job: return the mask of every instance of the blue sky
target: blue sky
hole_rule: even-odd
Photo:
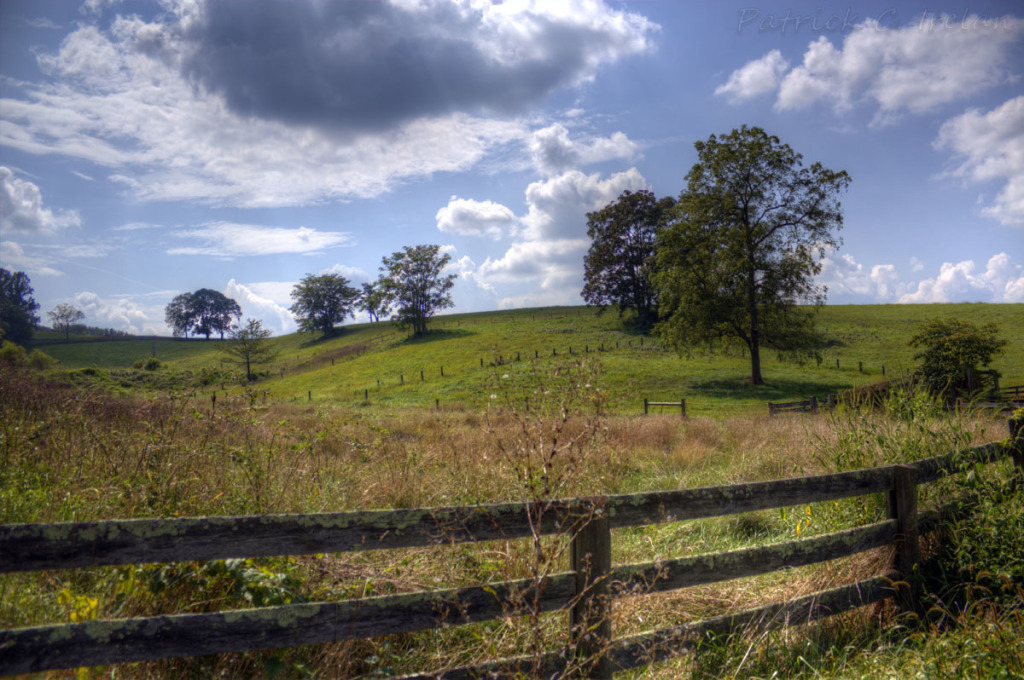
[[[87,323],[142,333],[167,333],[163,308],[176,294],[205,287],[221,290],[278,333],[294,331],[289,292],[303,275],[333,270],[358,283],[376,278],[381,258],[407,245],[439,243],[451,254],[456,311],[580,303],[587,211],[602,207],[627,189],[677,196],[696,155],[692,143],[746,124],[763,127],[811,161],[850,172],[841,249],[826,256],[821,277],[831,303],[1024,302],[1024,12],[1009,3],[860,4],[555,0],[507,3],[381,1],[154,2],[2,0],[0,9],[0,266],[29,273],[42,313],[65,301],[87,312]]]

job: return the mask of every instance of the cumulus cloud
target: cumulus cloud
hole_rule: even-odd
[[[515,215],[508,207],[488,200],[480,201],[452,196],[446,206],[438,210],[435,217],[438,229],[443,232],[468,236],[488,236],[498,240],[512,228],[516,221]]]
[[[1015,263],[1007,253],[999,253],[988,260],[984,271],[976,272],[976,266],[973,260],[967,260],[956,263],[943,263],[938,276],[920,281],[915,290],[901,296],[898,302],[909,303],[955,302],[966,301],[1001,302],[1024,302],[1024,275],[1021,265]]]
[[[0,165],[0,227],[5,232],[19,232],[51,234],[69,227],[77,227],[81,225],[81,219],[77,211],[54,210],[44,207],[42,193],[37,185],[30,181],[18,178],[10,168]]]
[[[361,268],[344,265],[336,263],[331,266],[320,271],[318,275],[331,274],[340,275],[352,281],[369,281],[371,277]]]
[[[638,155],[638,147],[623,132],[615,132],[609,137],[586,137],[574,140],[570,139],[569,130],[562,124],[556,123],[538,130],[531,135],[528,146],[535,166],[541,173],[549,176],[591,164],[614,159],[634,160]]]
[[[964,161],[950,174],[978,182],[1005,181],[993,204],[984,208],[982,212],[1006,224],[1024,224],[1024,96],[1019,96],[986,113],[975,108],[943,123],[934,144],[936,148],[951,150]]]
[[[171,255],[205,255],[224,258],[244,256],[294,254],[318,254],[329,248],[344,246],[351,242],[350,234],[340,232],[322,232],[312,228],[302,227],[292,229],[221,222],[213,222],[194,229],[182,229],[172,233],[177,238],[190,241],[190,245],[171,248],[166,251]]]
[[[289,291],[294,284],[289,283],[275,282],[256,283],[243,285],[232,278],[225,287],[224,294],[238,303],[245,317],[260,319],[265,327],[270,329],[279,334],[295,332],[297,326],[294,317],[288,308],[265,293],[280,294],[282,287],[287,286]]]
[[[804,108],[820,102],[828,103],[839,113],[866,101],[877,104],[876,123],[884,123],[905,112],[920,114],[947,103],[964,99],[983,90],[1008,81],[1010,77],[1006,64],[1010,50],[1024,32],[1024,20],[1008,17],[990,21],[969,14],[959,20],[947,16],[929,17],[902,27],[886,27],[871,18],[855,26],[838,47],[823,35],[810,43],[800,64],[786,72],[781,53],[775,50],[733,72],[728,81],[715,91],[738,101],[777,90],[776,109],[783,110]]]
[[[572,0],[558,3],[398,2],[331,2],[273,0],[252,5],[220,2],[201,3],[182,28],[182,70],[191,81],[220,96],[235,113],[296,125],[364,132],[384,130],[418,118],[443,116],[456,111],[509,114],[521,112],[556,90],[592,79],[600,66],[650,49],[649,36],[658,28],[640,15],[613,10],[598,0]]]
[[[24,271],[32,276],[62,276],[63,272],[54,268],[49,258],[26,253],[22,245],[5,237],[0,243],[0,265],[10,270]]]
[[[163,305],[155,303],[143,303],[129,296],[103,297],[93,292],[85,291],[74,295],[73,305],[85,313],[87,323],[103,327],[107,327],[136,334],[168,334],[168,329],[163,319]]]
[[[763,57],[751,61],[732,73],[726,83],[716,88],[715,94],[727,97],[731,102],[738,103],[759,96],[775,92],[778,88],[783,75],[789,69],[789,63],[782,55],[778,49],[771,51]]]
[[[822,269],[816,279],[817,283],[827,286],[830,296],[860,296],[875,302],[894,302],[906,289],[906,284],[901,283],[895,266],[891,264],[878,264],[866,267],[849,254],[838,256],[833,252],[829,252],[821,261]]]
[[[531,183],[526,189],[526,198],[529,208],[522,221],[525,227],[524,235],[529,240],[538,240],[572,238],[586,238],[586,213],[598,210],[614,200],[625,190],[635,191],[647,188],[647,182],[635,167],[602,180],[598,173],[586,174],[578,170],[572,170],[551,178]]]

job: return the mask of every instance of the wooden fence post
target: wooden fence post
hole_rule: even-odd
[[[686,418],[686,405],[685,398],[681,398],[680,404],[681,408],[681,417]]]
[[[572,636],[577,658],[589,672],[587,677],[611,680],[612,676],[611,660],[607,655],[611,642],[611,605],[608,593],[608,575],[611,570],[611,538],[608,517],[601,506],[593,506],[593,514],[572,540],[571,549],[571,568],[575,573],[577,599],[571,611]]]
[[[648,416],[649,407],[647,398],[645,398],[644,401],[644,414]]]
[[[897,521],[897,548],[894,567],[908,584],[897,593],[896,600],[901,611],[905,613],[917,611],[916,585],[911,580],[914,567],[919,560],[919,540],[918,533],[916,468],[911,465],[898,465],[893,467],[893,488],[887,493],[887,516]]]
[[[819,409],[818,402],[816,396],[812,395],[809,400],[809,407],[812,413],[818,414]]]
[[[1011,418],[1008,422],[1011,443],[1012,447],[1011,454],[1013,458],[1015,471],[1017,479],[1024,482],[1024,418]]]

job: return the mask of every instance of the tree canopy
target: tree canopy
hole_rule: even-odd
[[[381,276],[378,285],[387,303],[395,307],[397,318],[401,325],[411,325],[415,335],[427,333],[427,321],[436,311],[454,306],[450,293],[456,274],[445,275],[443,271],[452,258],[446,253],[442,254],[438,245],[420,245],[413,247],[408,246],[382,259]]]
[[[291,307],[301,330],[311,332],[319,329],[326,337],[334,332],[335,325],[343,322],[345,318],[354,314],[360,295],[358,290],[350,286],[346,278],[337,274],[310,275],[304,277],[292,290],[291,297],[295,302]]]
[[[936,319],[924,324],[908,342],[910,346],[923,349],[913,357],[920,362],[917,372],[926,388],[934,393],[954,397],[973,394],[982,387],[981,370],[990,364],[994,356],[1008,343],[998,337],[998,327],[993,322],[979,326],[970,322],[953,319]]]
[[[23,272],[0,268],[0,338],[25,346],[30,342],[39,319],[35,313],[40,307],[32,296],[33,292],[29,277]]]
[[[65,341],[69,341],[70,328],[77,322],[85,318],[85,314],[80,310],[68,303],[60,303],[52,310],[46,313],[50,318],[54,328],[65,332]]]
[[[263,328],[261,320],[250,318],[247,322],[232,331],[227,342],[222,348],[231,361],[245,368],[247,382],[253,379],[252,366],[273,361],[277,355],[277,349],[268,341],[272,334],[272,330]]]
[[[373,283],[363,283],[361,297],[359,303],[359,308],[367,312],[373,322],[379,321],[381,317],[386,316],[390,311],[389,303],[383,289],[383,285],[379,282]]]
[[[826,169],[819,162],[805,168],[801,155],[758,127],[745,127],[695,144],[699,159],[686,176],[687,184],[674,211],[671,224],[659,240],[655,280],[663,319],[658,330],[678,348],[724,336],[740,339],[751,352],[751,384],[762,385],[760,346],[787,351],[812,350],[815,340],[812,315],[798,304],[821,305],[827,291],[813,282],[825,250],[838,247],[843,218],[839,196],[851,181],[846,172]]]
[[[635,311],[637,327],[648,329],[657,319],[657,293],[651,279],[657,232],[664,225],[668,211],[676,202],[671,198],[657,199],[651,191],[642,190],[634,193],[626,190],[617,200],[598,211],[588,213],[588,235],[593,241],[584,260],[585,285],[580,294],[589,305],[617,305],[620,315],[626,310]]]
[[[215,290],[205,288],[189,293],[184,293],[175,297],[165,308],[165,320],[172,329],[175,338],[183,335],[187,338],[189,333],[202,334],[208,339],[212,333],[219,332],[222,340],[225,332],[231,331],[233,320],[241,318],[241,309],[236,301]]]

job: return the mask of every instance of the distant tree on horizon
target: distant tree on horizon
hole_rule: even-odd
[[[85,313],[68,303],[60,303],[52,310],[46,313],[50,318],[55,330],[63,330],[65,334],[65,342],[69,342],[70,329],[79,321],[85,318]]]
[[[290,309],[296,317],[300,330],[311,332],[319,329],[325,337],[332,335],[336,325],[343,322],[346,317],[353,316],[360,299],[360,292],[349,285],[348,279],[338,274],[325,274],[317,275],[309,274],[294,286],[290,296],[295,302]]]
[[[188,332],[205,335],[207,340],[213,332],[219,332],[222,340],[233,327],[233,321],[241,318],[242,313],[240,307],[236,301],[215,290],[204,288],[190,293],[184,293],[177,296],[165,307],[165,320],[172,329],[174,337],[188,337]]]
[[[29,277],[23,272],[0,268],[0,338],[24,346],[30,342],[39,319],[34,313],[41,307],[32,297],[33,291]]]
[[[380,268],[381,274],[379,285],[385,300],[396,308],[396,317],[401,326],[411,325],[416,336],[427,333],[427,321],[436,311],[454,306],[450,292],[456,278],[455,274],[444,275],[443,271],[451,259],[448,253],[441,254],[439,245],[419,245],[414,247],[407,246],[389,256],[384,257]]]

